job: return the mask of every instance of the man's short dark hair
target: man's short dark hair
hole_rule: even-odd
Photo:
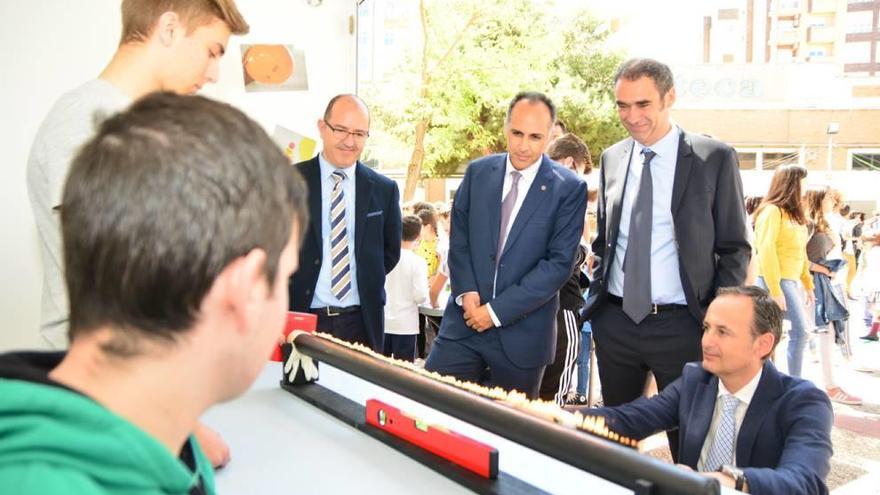
[[[582,163],[585,165],[584,174],[589,174],[592,169],[592,162],[589,150],[586,144],[577,136],[571,133],[567,133],[559,137],[551,143],[546,152],[550,159],[557,161],[570,157],[574,159],[575,163]]]
[[[402,218],[402,240],[408,242],[418,239],[422,226],[421,220],[416,215],[407,215]]]
[[[624,62],[618,69],[614,77],[615,83],[622,79],[630,81],[635,81],[643,77],[647,77],[653,80],[661,98],[674,86],[674,79],[671,69],[665,64],[656,60],[648,58],[633,58]]]
[[[741,296],[750,298],[753,306],[753,319],[751,327],[752,335],[756,338],[766,333],[772,333],[774,337],[773,347],[768,355],[763,357],[765,359],[773,353],[782,336],[783,311],[766,290],[756,286],[721,287],[717,293],[717,297],[728,296]]]
[[[127,110],[104,121],[95,136],[77,153],[64,189],[61,211],[65,271],[70,303],[70,340],[104,326],[119,330],[104,351],[122,356],[138,353],[142,336],[171,343],[195,323],[203,300],[218,275],[234,260],[259,247],[266,252],[265,276],[273,288],[280,254],[290,239],[293,222],[301,229],[308,227],[305,183],[262,128],[234,107],[202,97],[157,92],[136,102]]]
[[[555,124],[557,115],[556,108],[552,101],[544,94],[540,92],[530,91],[524,91],[516,94],[509,104],[505,122],[509,124],[511,117],[512,111],[515,105],[520,101],[525,100],[531,103],[542,103],[546,106],[550,113],[550,122]]]

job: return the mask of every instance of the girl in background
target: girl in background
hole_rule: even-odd
[[[840,198],[840,194],[826,186],[807,190],[805,197],[805,204],[812,234],[806,248],[811,271],[813,275],[815,305],[814,305],[816,332],[819,342],[819,351],[826,391],[832,401],[844,404],[855,405],[863,404],[861,398],[847,393],[834,382],[832,363],[832,339],[838,341],[838,333],[843,333],[849,316],[842,284],[836,283],[834,279],[845,279],[845,264],[841,247],[841,237],[828,220]]]
[[[784,312],[784,317],[791,323],[787,353],[788,373],[800,378],[806,339],[807,318],[804,310],[804,301],[813,301],[813,281],[808,269],[809,263],[806,256],[807,230],[807,220],[803,210],[801,199],[802,184],[807,175],[806,169],[797,165],[786,165],[776,169],[767,194],[755,213],[755,246],[757,253],[759,276],[756,283],[766,289]]]

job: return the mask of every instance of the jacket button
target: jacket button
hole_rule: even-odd
[[[306,295],[310,295],[311,294],[311,290],[310,289],[306,289],[305,293]]]
[[[317,259],[314,262],[315,266],[319,266],[320,265],[320,261],[321,260]]]
[[[495,261],[496,257],[495,253],[490,255],[490,260]]]

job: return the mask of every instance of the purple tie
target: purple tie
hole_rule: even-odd
[[[501,220],[498,241],[498,248],[496,258],[496,271],[500,260],[505,244],[507,228],[510,222],[512,214],[518,195],[518,182],[521,177],[521,173],[515,170],[510,172],[512,181],[510,189],[502,202],[501,209]]]

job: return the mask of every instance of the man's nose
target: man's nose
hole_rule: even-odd
[[[207,68],[205,75],[205,81],[212,83],[217,83],[219,76],[219,60],[214,59],[210,62]]]

